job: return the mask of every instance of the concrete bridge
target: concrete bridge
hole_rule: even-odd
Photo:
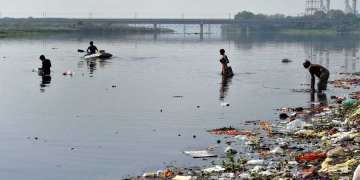
[[[187,19],[165,18],[130,18],[108,19],[89,19],[67,18],[24,18],[22,19],[15,19],[18,21],[41,23],[62,23],[67,24],[88,23],[96,23],[98,24],[103,23],[109,25],[113,24],[142,25],[153,25],[154,29],[157,29],[159,25],[165,25],[163,24],[170,25],[199,25],[200,29],[200,34],[203,34],[204,30],[204,25],[218,25],[233,24],[235,21],[232,19],[200,19],[202,18],[196,19]]]

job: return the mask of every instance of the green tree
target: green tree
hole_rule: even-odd
[[[235,15],[235,20],[246,20],[253,19],[255,16],[255,14],[251,12],[247,11],[242,11]]]

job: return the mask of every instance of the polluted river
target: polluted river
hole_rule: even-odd
[[[327,68],[331,71],[330,81],[348,77],[353,73],[360,72],[359,40],[350,36],[322,37],[299,37],[272,35],[227,35],[218,33],[204,36],[185,34],[137,35],[99,35],[95,36],[75,35],[62,35],[50,37],[6,38],[0,40],[1,99],[0,104],[1,123],[0,134],[0,179],[46,179],[50,180],[75,179],[104,180],[122,179],[145,175],[160,176],[168,168],[169,178],[177,173],[183,178],[199,174],[181,168],[198,167],[193,171],[201,171],[212,166],[209,177],[228,176],[245,176],[245,170],[255,177],[260,172],[269,177],[277,173],[265,171],[286,162],[285,166],[295,166],[288,171],[301,178],[306,173],[312,173],[326,158],[318,140],[312,138],[285,140],[292,136],[284,135],[284,129],[300,128],[296,137],[322,136],[318,134],[331,129],[318,130],[326,126],[316,120],[311,126],[298,119],[331,118],[337,114],[340,107],[326,106],[337,101],[348,98],[350,93],[357,90],[356,83],[337,81],[329,85],[325,96],[312,96],[307,92],[310,76],[307,70],[302,67],[302,63],[306,58]],[[81,58],[84,54],[78,53],[76,49],[86,49],[91,39],[99,49],[105,49],[114,55],[111,59],[88,61]],[[224,152],[230,146],[237,152],[234,158],[246,159],[239,172],[225,173],[223,161],[229,159]],[[219,52],[220,48],[226,49],[235,77],[224,79],[220,74]],[[53,67],[51,77],[43,78],[36,71],[41,64],[39,57],[42,53],[50,59]],[[203,150],[218,157],[194,158],[183,152]],[[313,152],[312,157],[323,158],[317,165],[309,164],[306,152]],[[291,116],[296,114],[297,118],[290,117],[285,120],[278,119],[281,112]],[[332,133],[349,132],[352,139],[356,138],[353,131],[343,129]],[[233,128],[231,132],[218,130],[223,127]],[[307,126],[317,127],[315,131],[305,130]],[[291,59],[290,63],[281,63],[284,58]],[[339,139],[328,139],[335,144]],[[356,162],[349,159],[350,164]]]

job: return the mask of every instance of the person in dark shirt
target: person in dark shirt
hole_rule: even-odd
[[[49,75],[51,72],[51,62],[48,58],[47,60],[43,54],[42,56],[41,54],[40,59],[42,62],[42,66],[41,68],[43,75]]]
[[[93,40],[92,42],[91,40],[90,45],[87,50],[87,53],[90,54],[96,54],[98,50],[96,46],[94,46]]]
[[[309,69],[309,71],[311,75],[311,89],[314,93],[315,91],[315,76],[319,78],[318,87],[318,93],[322,93],[322,91],[327,89],[327,85],[330,74],[329,70],[322,66],[317,64],[312,64],[310,61],[306,60],[303,64],[304,68]]]

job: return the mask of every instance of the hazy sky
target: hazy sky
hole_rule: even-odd
[[[213,17],[224,18],[243,10],[247,10],[255,12],[268,14],[281,13],[289,15],[297,15],[304,12],[305,0],[0,0],[0,8],[1,16],[15,17],[25,17],[32,16],[37,17],[42,16],[43,12],[46,12],[46,16],[51,17],[89,17],[91,12],[93,18],[100,17],[132,17],[136,16],[140,18],[153,17],[182,17],[182,13],[186,17]],[[344,0],[332,0],[332,8],[339,9],[344,9]]]

